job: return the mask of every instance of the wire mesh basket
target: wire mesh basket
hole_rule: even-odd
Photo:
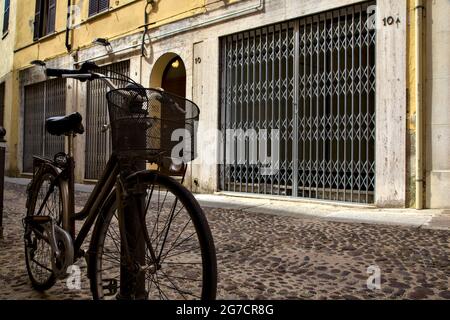
[[[194,103],[184,98],[154,89],[136,87],[132,88],[122,88],[108,92],[106,96],[107,100],[112,134],[112,150],[121,159],[128,159],[137,158],[146,160],[154,163],[160,156],[178,159],[184,163],[194,160],[196,156],[196,129],[199,116],[199,107]]]

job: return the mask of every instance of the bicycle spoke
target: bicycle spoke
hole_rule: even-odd
[[[170,289],[178,290],[176,289],[178,288],[172,287],[163,283],[159,283],[160,285]],[[201,299],[200,296],[198,296],[188,292],[183,292],[198,299]]]
[[[161,256],[162,250],[168,235],[170,227],[173,221],[174,215],[175,210],[177,205],[177,198],[174,203],[172,209],[171,207],[170,215],[168,220],[169,220],[167,227],[167,229],[165,233],[163,242],[161,246],[161,250],[158,256],[158,258]],[[159,244],[159,239],[158,242]]]
[[[109,228],[107,234],[109,233],[109,235],[111,239],[112,240],[114,245],[119,252],[120,252],[120,247],[119,249],[120,245],[118,243],[117,245],[117,240],[115,240],[113,236],[112,236],[110,232],[111,228]],[[119,236],[118,238],[117,232],[113,229],[112,229],[116,235],[119,240],[120,238]]]
[[[35,264],[41,268],[46,270],[50,272],[52,272],[52,270],[48,268],[39,262],[34,259],[31,260],[35,263]]]
[[[179,244],[175,246],[173,245],[170,250],[167,251],[163,258],[169,257],[168,256],[168,254],[175,249],[180,247],[183,243],[189,240],[192,236],[196,235],[196,232],[193,233],[189,236],[184,239],[178,243]]]
[[[186,298],[183,293],[190,294],[189,292],[185,292],[181,291],[175,283],[169,278],[168,277],[165,272],[161,270],[161,274],[167,279],[168,279],[171,284],[173,285],[174,289],[178,291],[185,300],[186,300]]]
[[[200,249],[200,246],[194,248],[190,248],[175,254],[164,257],[166,258],[170,258],[175,256],[180,255],[184,253],[190,252],[195,250]]]
[[[116,261],[120,262],[120,258],[113,256],[108,253],[103,252],[103,255],[114,261]]]
[[[156,273],[155,275],[156,281],[154,282],[156,287],[157,287],[161,298],[163,296],[167,299],[165,300],[169,300],[169,299],[165,293],[163,291],[159,285],[158,277]]]
[[[179,262],[167,261],[162,262],[165,264],[185,265],[202,265],[202,262]]]
[[[158,184],[158,196],[157,213],[158,213],[157,216],[157,220],[155,225],[153,226],[156,227],[156,234],[158,234],[159,219],[161,211],[159,208],[159,201],[160,191],[160,187]],[[152,234],[153,236],[153,232],[152,230]]]
[[[167,189],[166,192],[164,196],[163,201],[161,204],[161,206],[159,210],[160,212],[161,210],[164,206],[164,204],[168,194],[168,193]]]
[[[183,233],[187,226],[191,221],[191,219],[189,219],[189,220],[185,225],[182,230],[173,243],[171,247],[166,253],[164,257],[168,255],[167,254],[173,250],[176,243],[180,237],[182,233]],[[191,237],[196,234],[195,230],[194,233],[189,236],[189,237],[184,240],[177,246],[175,247],[179,247],[179,245]],[[162,248],[159,257],[160,258],[161,258],[162,250]]]
[[[202,282],[202,279],[188,278],[184,277],[174,276],[172,274],[171,278],[179,279],[180,280],[191,281],[198,282]]]
[[[158,235],[157,233],[157,238],[156,236],[155,240],[157,239],[158,240],[156,245],[155,250],[157,250],[159,246],[159,241],[163,232],[165,232],[168,227],[170,227],[170,226],[169,222],[166,222],[170,219],[166,220],[164,227]],[[176,219],[184,207],[181,207],[175,215],[172,220],[172,221]]]
[[[115,268],[114,266],[109,266],[111,267],[99,269],[99,272],[107,271],[111,270]]]

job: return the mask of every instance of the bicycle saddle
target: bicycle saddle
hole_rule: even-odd
[[[82,122],[82,117],[80,113],[76,112],[65,116],[61,116],[51,117],[45,120],[45,125],[46,129],[49,134],[58,136],[63,135],[67,135],[71,133],[82,134],[84,133],[84,128]]]

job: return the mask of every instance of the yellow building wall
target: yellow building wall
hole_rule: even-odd
[[[10,5],[9,26],[9,30],[7,34],[3,35],[2,30],[4,16],[3,14],[5,1],[0,1],[0,38],[0,79],[7,74],[12,71],[13,61],[13,53],[15,34],[15,30],[16,18],[15,14],[17,1],[11,1]]]
[[[0,28],[0,82],[5,83],[5,107],[3,116],[4,118],[4,127],[7,133],[5,137],[8,143],[6,150],[6,165],[9,166],[11,157],[10,154],[16,154],[16,145],[17,137],[15,134],[15,128],[13,120],[13,115],[12,111],[14,86],[17,82],[15,80],[15,76],[13,72],[13,62],[16,27],[15,29],[16,21],[16,11],[17,1],[10,1],[9,29],[7,34],[3,34]],[[0,27],[3,26],[4,15],[3,14],[5,1],[0,1]]]
[[[19,0],[10,2],[17,5],[17,23],[12,23],[16,30],[14,49],[13,67],[14,71],[10,76],[13,80],[10,86],[11,97],[7,112],[11,126],[8,132],[8,139],[9,161],[8,174],[15,176],[19,175],[18,163],[20,131],[18,124],[20,123],[20,96],[19,75],[20,71],[30,67],[30,62],[37,59],[44,61],[59,57],[67,56],[69,53],[65,47],[67,15],[67,0],[57,0],[55,26],[55,32],[42,38],[37,41],[33,41],[33,26],[35,10],[35,0]],[[110,0],[110,9],[91,17],[88,16],[89,0],[72,0],[72,8],[71,12],[80,14],[71,14],[75,27],[70,31],[72,52],[92,46],[92,41],[96,38],[105,38],[112,40],[143,31],[145,22],[144,15],[147,0]],[[153,29],[165,24],[207,12],[219,6],[229,5],[242,0],[155,0],[148,15],[148,21],[155,24],[149,26],[149,33]]]
[[[19,128],[19,115],[20,104],[19,71],[14,70],[11,72],[9,84],[7,87],[5,109],[5,128],[7,132],[6,138],[7,142],[7,157],[6,161],[7,165],[6,172],[8,176],[17,176],[20,174],[17,163],[19,136],[20,135]]]
[[[71,31],[72,51],[92,46],[93,38],[106,38],[111,40],[142,31],[144,23],[144,14],[147,0],[110,0],[110,9],[89,18],[88,14],[89,0],[74,0],[73,5],[80,9],[71,12],[81,13],[73,19],[77,26]],[[19,1],[18,8],[18,14],[17,37],[15,47],[16,54],[14,64],[16,69],[21,69],[29,66],[29,62],[35,59],[45,60],[67,54],[65,46],[65,38],[67,7],[67,0],[57,0],[55,33],[47,36],[34,43],[33,38],[33,26],[35,7],[35,1]],[[149,26],[149,30],[171,22],[207,12],[218,1],[204,0],[158,0],[151,8],[148,21],[156,24]],[[228,5],[239,0],[227,1]]]

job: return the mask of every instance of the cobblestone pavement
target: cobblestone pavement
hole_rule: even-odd
[[[450,248],[448,231],[429,230],[388,226],[330,222],[293,217],[287,217],[233,210],[213,209],[205,208],[206,213],[216,242],[219,272],[218,298],[223,299],[450,299]],[[24,262],[21,219],[25,211],[25,187],[7,183],[5,193],[4,239],[0,241],[0,299],[90,299],[88,278],[82,277],[82,291],[73,291],[66,288],[65,281],[58,281],[56,285],[45,293],[39,293],[31,289]],[[369,290],[366,283],[369,276],[367,269],[371,266],[378,266],[381,272],[381,290]],[[80,206],[88,195],[80,192],[77,202]],[[83,273],[86,269],[85,261],[79,261]]]

